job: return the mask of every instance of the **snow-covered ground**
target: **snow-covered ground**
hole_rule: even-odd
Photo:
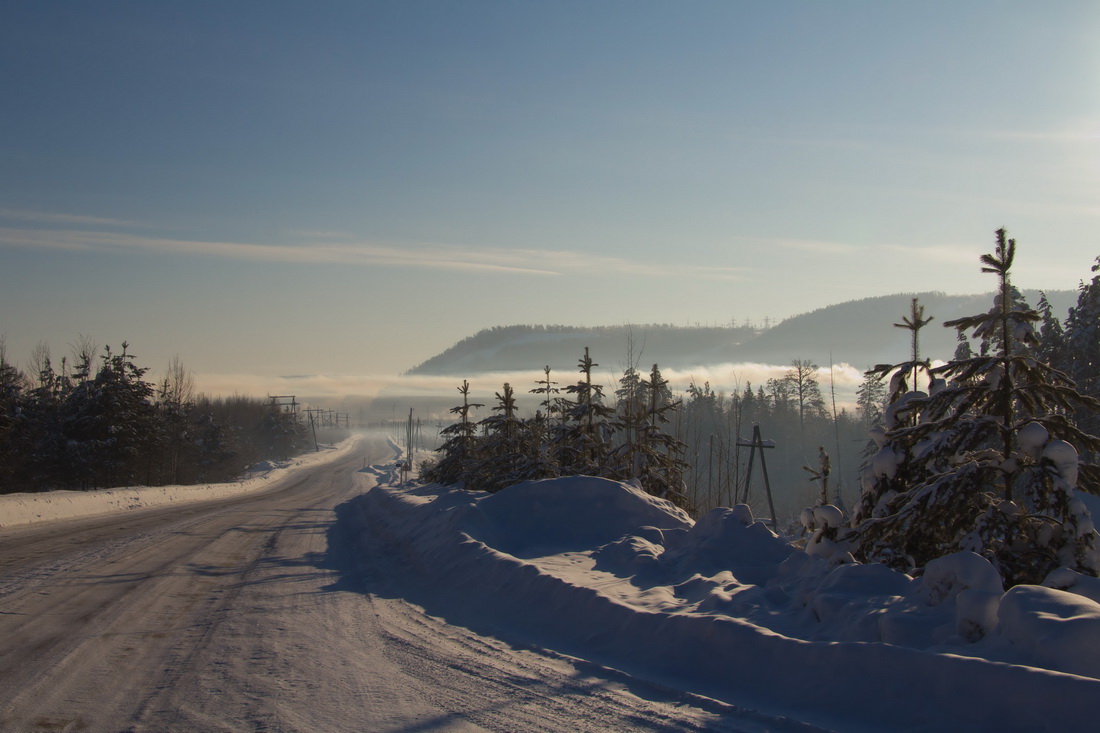
[[[624,483],[577,477],[519,484],[489,496],[436,485],[400,484],[395,463],[365,467],[367,491],[337,507],[338,519],[400,596],[434,617],[501,639],[517,648],[546,649],[675,690],[722,701],[738,711],[759,711],[770,720],[841,730],[1059,730],[1092,728],[1100,714],[1100,580],[1058,571],[1045,586],[1019,586],[1005,594],[984,559],[962,554],[935,563],[919,581],[877,565],[830,565],[796,549],[751,517],[746,507],[719,509],[695,522],[675,508]],[[259,490],[287,473],[352,450],[350,441],[232,485],[0,496],[0,524],[8,526]]]
[[[879,565],[830,565],[796,549],[751,517],[746,507],[715,510],[695,523],[677,509],[626,484],[586,476],[522,483],[489,496],[435,485],[380,485],[353,502],[370,551],[395,554],[409,566],[405,591],[428,612],[731,703],[839,730],[1057,730],[1094,725],[1100,711],[1100,580],[1060,571],[1047,582],[1054,587],[1018,586],[1005,594],[992,567],[978,555],[962,554],[937,562],[918,580]]]
[[[240,481],[228,483],[144,487],[140,486],[91,491],[53,491],[38,493],[23,493],[0,495],[0,529],[54,520],[96,516],[190,502],[224,498],[263,490],[294,471],[311,467],[347,454],[356,446],[356,438],[349,438],[334,446],[321,446],[320,450],[298,456],[290,460],[257,464]]]

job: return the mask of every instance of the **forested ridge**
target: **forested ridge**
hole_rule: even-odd
[[[767,320],[755,322],[733,319],[728,323],[706,325],[640,324],[588,327],[557,325],[504,325],[483,329],[409,370],[408,374],[468,377],[481,372],[527,370],[547,363],[557,371],[569,370],[584,347],[601,356],[604,367],[623,367],[620,354],[627,339],[633,339],[643,363],[656,361],[666,370],[730,363],[757,363],[784,364],[801,355],[822,363],[831,354],[834,362],[866,368],[887,360],[906,347],[905,335],[882,330],[883,314],[903,312],[915,296],[942,321],[962,316],[990,301],[994,294],[954,295],[931,291],[870,297],[831,305],[777,321]],[[954,350],[955,333],[943,328],[924,334],[929,353],[948,355]],[[1073,289],[1045,291],[1054,313],[1063,318],[1078,296]],[[1037,290],[1022,291],[1029,302],[1037,302],[1042,294]]]
[[[491,327],[465,338],[443,352],[409,370],[408,374],[449,374],[464,371],[501,371],[529,367],[531,363],[561,364],[564,358],[570,360],[586,346],[596,351],[610,351],[610,347],[618,347],[632,334],[637,334],[639,345],[644,340],[644,351],[662,354],[698,352],[702,344],[713,347],[739,343],[756,337],[763,327],[750,324],[717,326],[677,326],[669,324],[633,325],[585,327],[558,325],[516,325]]]

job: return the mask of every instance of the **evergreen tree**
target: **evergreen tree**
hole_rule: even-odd
[[[546,431],[543,440],[547,439],[554,424],[554,416],[560,412],[560,403],[556,397],[561,391],[556,386],[558,382],[551,380],[551,367],[547,364],[544,368],[544,378],[536,383],[540,385],[529,392],[541,395],[541,411]]]
[[[231,438],[233,427],[224,425],[216,420],[213,413],[199,404],[194,404],[187,412],[188,426],[184,431],[191,448],[186,451],[181,451],[182,461],[179,481],[183,483],[200,483],[228,481],[238,475],[242,466],[239,452],[233,447]]]
[[[471,403],[469,399],[470,385],[466,379],[458,389],[463,403],[450,409],[450,413],[458,416],[458,420],[445,428],[440,433],[448,438],[438,450],[441,456],[433,466],[427,467],[420,473],[425,480],[446,484],[455,484],[464,483],[466,475],[474,470],[478,452],[478,425],[472,418],[472,411],[485,405],[478,403]]]
[[[903,318],[902,323],[894,323],[894,327],[908,329],[911,333],[911,367],[913,383],[913,389],[918,389],[917,381],[919,372],[922,368],[928,370],[929,362],[920,360],[919,335],[920,330],[934,319],[930,317],[924,318],[924,307],[920,305],[918,297],[911,300],[911,310],[909,316]]]
[[[856,391],[856,408],[861,420],[868,430],[874,425],[881,422],[885,408],[887,392],[886,385],[881,375],[867,372]]]
[[[871,513],[861,512],[855,543],[856,557],[883,561],[910,572],[943,555],[965,549],[984,555],[998,568],[1007,584],[1037,583],[1061,564],[1095,576],[1100,565],[1091,518],[1075,491],[1100,492],[1100,468],[1078,461],[1074,445],[1095,451],[1100,439],[1081,431],[1069,417],[1074,408],[1100,409],[1100,402],[1080,395],[1065,376],[1028,353],[1039,313],[1020,308],[1009,279],[1016,243],[998,230],[995,253],[982,256],[983,271],[999,277],[994,306],[989,312],[948,322],[943,325],[969,331],[988,345],[987,353],[932,369],[930,394],[897,394],[887,413],[886,431],[879,437],[882,447],[873,462],[879,495]],[[882,493],[883,483],[893,495]]]
[[[1070,311],[1065,323],[1066,361],[1067,371],[1081,393],[1087,396],[1100,399],[1100,256],[1092,268],[1094,275],[1088,283],[1083,282],[1079,285],[1077,303]],[[1100,416],[1093,412],[1081,411],[1076,415],[1081,427],[1093,433],[1100,433]]]
[[[644,420],[647,408],[645,394],[644,381],[635,366],[628,366],[619,381],[619,386],[616,390],[615,425],[620,435],[622,445],[629,446],[635,443],[639,427]]]
[[[1062,324],[1053,313],[1053,309],[1045,293],[1041,293],[1036,309],[1041,317],[1039,333],[1039,342],[1036,348],[1036,357],[1045,363],[1055,368],[1068,373],[1070,369],[1067,350],[1066,337]]]
[[[746,382],[746,386],[739,399],[739,405],[741,412],[742,422],[749,425],[760,421],[761,406],[758,399],[754,393],[752,387],[751,382]]]
[[[919,480],[913,472],[918,470],[917,464],[908,459],[912,445],[900,430],[917,424],[918,413],[913,409],[914,401],[928,396],[917,387],[922,371],[930,385],[933,381],[930,359],[921,359],[919,333],[934,318],[925,316],[924,307],[913,297],[909,315],[893,326],[911,331],[910,355],[908,360],[897,364],[880,364],[865,373],[864,383],[877,382],[884,386],[886,407],[882,415],[882,425],[870,432],[871,441],[864,452],[864,461],[860,469],[862,492],[853,510],[851,521],[853,525],[887,512],[887,504],[906,486]],[[885,387],[886,377],[890,377],[889,386]]]
[[[963,361],[972,358],[974,354],[965,331],[958,331],[957,336],[957,345],[953,357],[954,361]]]
[[[272,403],[261,415],[257,430],[263,458],[276,458],[284,460],[310,445],[306,427],[296,410],[289,408],[280,409],[278,405]]]
[[[669,423],[668,413],[678,410],[681,402],[673,399],[668,383],[661,374],[658,365],[654,363],[648,380],[640,380],[633,395],[638,401],[637,421],[633,439],[624,443],[617,451],[616,465],[621,466],[619,479],[636,479],[648,493],[668,500],[681,507],[688,508],[690,503],[683,489],[683,472],[689,465],[680,458],[686,448],[685,444],[663,430],[661,426]]]
[[[504,383],[502,391],[495,394],[499,404],[491,408],[496,414],[487,417],[479,423],[485,434],[480,442],[479,459],[472,477],[468,471],[465,483],[467,488],[494,492],[524,480],[547,477],[540,474],[543,465],[538,461],[539,447],[531,439],[531,432],[525,422],[521,420],[516,412],[515,393],[510,383]]]
[[[36,386],[31,391],[26,405],[27,429],[29,434],[30,456],[24,480],[37,488],[51,488],[68,485],[64,469],[66,442],[61,423],[62,408],[72,391],[72,384],[63,358],[61,373],[55,371],[48,354],[44,354],[37,374]]]
[[[16,482],[23,472],[29,457],[30,437],[28,418],[26,413],[27,399],[26,390],[27,382],[25,376],[13,365],[8,362],[4,340],[0,337],[0,493],[16,490]]]
[[[565,474],[604,475],[608,463],[612,426],[609,422],[614,410],[603,403],[602,386],[592,381],[592,369],[599,365],[593,362],[586,347],[583,356],[578,363],[578,368],[583,376],[577,383],[565,387],[566,393],[573,396],[572,401],[567,404],[567,422],[556,444],[555,458]]]
[[[768,392],[766,394],[764,385],[759,385],[756,394],[754,401],[754,407],[758,416],[753,422],[763,422],[773,411],[773,407],[769,400]],[[771,379],[766,384],[770,385]]]
[[[790,381],[784,378],[770,378],[766,381],[767,395],[766,399],[769,409],[769,413],[774,416],[786,416],[792,412],[793,395]]]
[[[992,308],[987,314],[975,316],[970,320],[981,319],[980,323],[973,327],[972,335],[980,341],[979,353],[983,356],[1011,351],[1021,353],[1038,346],[1038,338],[1033,325],[1042,318],[1028,303],[1020,291],[1010,283],[1005,287],[997,291]],[[993,273],[997,270],[991,266],[987,266],[981,271]]]
[[[141,457],[155,447],[159,432],[152,403],[153,387],[143,379],[146,369],[135,365],[133,356],[127,352],[128,344],[123,341],[121,353],[113,353],[107,346],[101,364],[93,379],[88,354],[84,354],[75,371],[76,383],[62,407],[61,428],[65,438],[64,464],[69,480],[82,488],[104,488],[135,483],[143,475]]]

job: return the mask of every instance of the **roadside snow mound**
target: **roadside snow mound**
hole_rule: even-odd
[[[640,527],[651,526],[663,530],[687,529],[693,524],[687,514],[666,501],[651,496],[631,485],[596,477],[577,477],[570,480],[544,480],[523,482],[486,497],[473,506],[466,524],[469,533],[489,545],[514,555],[554,554],[572,550],[590,550],[619,539]]]
[[[799,711],[800,718],[831,729],[1006,730],[1067,729],[1100,716],[1100,647],[1100,605],[1076,593],[1027,585],[1002,594],[984,558],[969,554],[946,558],[919,581],[881,565],[833,564],[796,550],[752,517],[747,507],[715,510],[695,523],[671,505],[626,484],[585,476],[518,484],[491,495],[438,486],[377,486],[340,509],[341,516],[359,523],[366,553],[400,559],[405,567],[392,582],[429,613],[582,658],[732,703],[772,711]],[[1058,586],[1092,590],[1091,584],[1059,575]],[[859,705],[837,705],[859,689]]]
[[[794,550],[789,544],[779,538],[761,522],[755,521],[748,506],[740,505],[734,508],[715,508],[699,519],[679,542],[666,542],[665,563],[671,568],[677,568],[682,575],[687,572],[709,574],[728,571],[741,583],[762,585],[777,572],[778,566],[787,559]]]

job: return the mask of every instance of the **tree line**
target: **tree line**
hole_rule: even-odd
[[[72,362],[66,356],[56,368],[44,346],[31,357],[33,373],[26,374],[10,362],[0,339],[0,493],[57,489],[96,489],[130,485],[190,484],[233,480],[259,460],[285,459],[315,445],[300,416],[263,400],[241,396],[214,398],[196,393],[193,375],[175,358],[158,384],[145,380],[148,369],[137,365],[125,341],[118,352],[109,346],[101,349],[84,337],[74,348]]]
[[[421,465],[421,479],[443,483],[460,483],[472,490],[495,491],[520,481],[583,474],[635,482],[645,490],[697,514],[745,500],[763,507],[764,493],[759,468],[752,478],[747,473],[747,451],[737,449],[738,440],[751,434],[752,425],[760,425],[769,443],[776,447],[770,468],[774,503],[781,518],[794,521],[800,508],[819,494],[819,485],[801,468],[811,455],[815,462],[820,446],[844,441],[845,446],[864,442],[870,419],[882,411],[886,389],[870,387],[863,396],[857,415],[845,409],[830,410],[823,394],[819,367],[808,360],[795,360],[785,374],[755,388],[750,382],[730,395],[712,389],[709,383],[689,385],[684,394],[675,394],[655,363],[647,374],[637,368],[632,341],[628,343],[627,366],[613,384],[600,384],[595,377],[595,363],[587,347],[577,365],[580,376],[577,382],[561,385],[548,365],[529,391],[539,401],[533,415],[519,415],[515,386],[506,382],[490,404],[473,401],[467,380],[457,388],[462,403],[450,409],[456,420],[440,430],[444,441],[436,457]],[[857,477],[859,453],[855,449],[847,462],[839,462],[837,474]]]
[[[459,483],[472,490],[495,491],[521,481],[582,474],[635,482],[649,492],[684,507],[691,505],[683,489],[682,473],[687,464],[681,459],[685,445],[667,432],[668,414],[680,404],[674,399],[656,364],[646,376],[631,367],[625,372],[616,391],[617,405],[609,405],[602,385],[593,380],[594,363],[587,348],[578,363],[580,379],[561,388],[547,365],[544,376],[530,392],[538,396],[540,407],[532,417],[523,418],[517,413],[515,389],[505,382],[489,415],[475,420],[475,411],[486,405],[470,401],[470,387],[465,379],[458,389],[463,402],[450,410],[458,419],[441,431],[446,440],[439,450],[439,459],[420,466],[421,478],[446,484]]]

